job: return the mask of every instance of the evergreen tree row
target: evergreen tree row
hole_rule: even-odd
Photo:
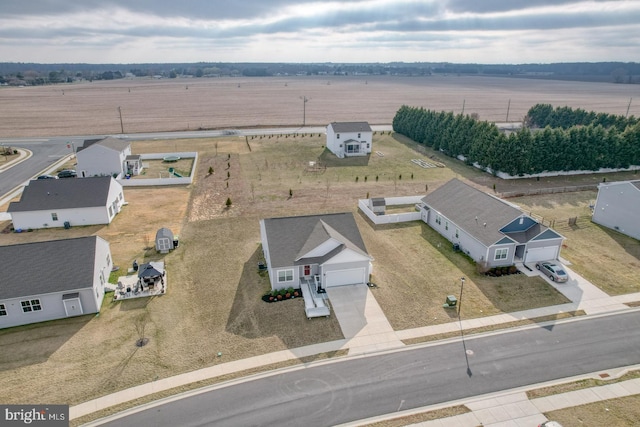
[[[527,127],[507,135],[499,131],[495,124],[484,121],[478,121],[466,115],[432,111],[421,108],[402,106],[397,112],[393,121],[394,131],[452,157],[464,156],[468,164],[478,163],[481,167],[491,169],[494,173],[503,172],[514,176],[554,171],[597,170],[601,168],[627,168],[633,165],[640,165],[640,123],[636,123],[620,132],[616,126],[606,128],[601,125],[574,126],[568,129],[547,127],[543,130],[532,132]]]
[[[568,129],[574,126],[602,125],[605,128],[616,127],[619,131],[623,131],[628,127],[638,123],[638,119],[633,116],[628,118],[623,116],[604,113],[589,112],[579,108],[575,109],[568,107],[556,107],[555,110],[551,104],[537,104],[529,109],[526,121],[529,126],[543,128],[547,127]]]

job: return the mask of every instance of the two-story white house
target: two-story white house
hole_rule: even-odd
[[[326,135],[327,140],[326,145],[328,149],[340,158],[351,156],[365,156],[371,153],[372,149],[372,130],[370,126],[367,122],[333,122],[327,126]]]
[[[78,148],[76,155],[77,161],[77,172],[79,177],[104,176],[112,176],[115,178],[121,178],[128,174],[131,175],[138,175],[142,169],[141,157],[138,155],[132,155],[129,142],[113,137],[108,137],[103,139],[85,140],[83,147]]]

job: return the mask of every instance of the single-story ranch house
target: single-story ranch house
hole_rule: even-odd
[[[326,147],[339,158],[343,158],[346,156],[365,156],[371,153],[372,149],[372,130],[367,122],[333,122],[327,126],[326,136],[327,140]]]
[[[525,214],[511,204],[489,194],[478,190],[457,179],[452,179],[441,187],[424,197],[420,206],[422,220],[477,262],[482,263],[487,267],[506,266],[512,265],[516,262],[530,263],[545,260],[553,260],[558,258],[564,237]]]
[[[318,290],[336,286],[367,283],[372,270],[372,257],[368,254],[352,213],[330,214],[262,219],[260,223],[262,245],[272,289],[297,288],[307,283],[311,289]]]
[[[79,226],[101,224],[109,224],[125,203],[122,186],[110,176],[101,177],[32,180],[24,189],[19,202],[12,202],[9,206],[7,211],[11,216],[14,229],[22,230],[69,226]]]
[[[592,217],[592,221],[596,223],[615,230],[633,238],[640,240],[640,180],[639,180],[605,183],[600,183],[598,187],[598,193]]]
[[[132,175],[138,175],[142,169],[141,155],[132,155],[129,142],[113,137],[108,137],[100,139],[85,140],[83,147],[79,147],[76,154],[77,162],[77,168],[79,177],[103,176],[112,176],[115,178],[120,178],[127,174]]]
[[[12,245],[0,247],[0,257],[3,261],[2,274],[0,278],[0,328],[4,328],[99,312],[104,296],[104,286],[108,279],[112,268],[111,254],[108,241],[96,236]]]

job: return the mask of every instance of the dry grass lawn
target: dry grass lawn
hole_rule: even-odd
[[[564,427],[604,426],[627,427],[636,427],[640,419],[640,395],[626,397],[602,401],[580,406],[545,413],[546,417],[551,420],[558,421]]]
[[[610,295],[615,295],[640,292],[640,280],[637,275],[640,268],[640,241],[634,239],[594,223],[590,221],[591,213],[589,205],[594,204],[598,192],[592,191],[577,192],[524,197],[509,199],[519,205],[525,210],[555,221],[555,229],[567,238],[560,255],[569,260],[572,268]],[[576,225],[568,225],[569,217],[579,217]]]
[[[476,274],[475,267],[425,224],[413,223],[374,227],[356,211],[358,198],[370,196],[415,195],[430,191],[464,171],[456,161],[446,161],[452,168],[423,169],[409,161],[418,156],[408,143],[400,143],[394,136],[377,134],[373,143],[384,155],[356,159],[343,166],[323,148],[324,140],[318,136],[279,137],[233,138],[134,142],[133,153],[184,151],[199,151],[199,159],[192,187],[125,188],[125,198],[129,203],[110,225],[16,234],[0,234],[0,244],[95,234],[105,237],[111,244],[114,262],[126,269],[133,260],[165,259],[168,273],[168,293],[162,297],[115,302],[106,298],[100,315],[68,319],[0,331],[0,348],[0,364],[4,387],[0,389],[0,401],[8,403],[26,402],[77,403],[144,382],[216,364],[274,351],[343,338],[336,318],[306,320],[301,299],[272,304],[263,303],[260,298],[269,287],[267,279],[257,273],[256,264],[261,259],[259,218],[344,211],[353,211],[367,247],[374,258],[374,280],[379,286],[372,291],[396,330],[450,321],[451,312],[441,309],[446,295],[458,293],[461,275],[466,277],[462,315],[468,318],[566,302],[565,298],[540,279],[521,276],[489,278]],[[180,236],[181,247],[164,257],[150,250],[157,228],[167,226]],[[147,346],[138,349],[134,342],[143,335],[151,340]],[[309,169],[309,161],[318,162],[322,167]],[[216,172],[208,175],[210,165]]]

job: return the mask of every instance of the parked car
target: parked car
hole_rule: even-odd
[[[62,170],[57,174],[58,178],[73,178],[77,177],[77,174],[75,170]]]
[[[558,282],[568,282],[568,276],[561,266],[550,262],[536,262],[536,268],[541,271],[551,279],[551,281]]]
[[[45,174],[37,177],[38,180],[49,179],[58,179],[58,177],[53,175]]]

